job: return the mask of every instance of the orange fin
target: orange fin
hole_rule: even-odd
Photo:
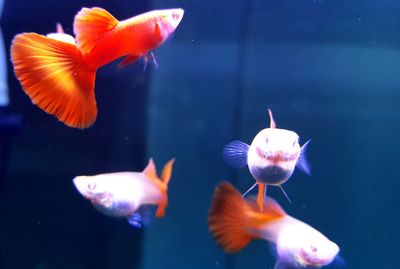
[[[163,188],[164,193],[162,201],[158,204],[158,207],[156,211],[156,217],[160,218],[164,216],[165,214],[165,208],[167,207],[168,203],[168,193],[167,195],[168,185],[171,177],[173,165],[176,159],[172,159],[166,163],[164,167],[162,173],[161,178],[164,188]]]
[[[263,204],[265,196],[266,186],[266,184],[260,183],[258,183],[258,190],[257,203],[259,207],[260,211],[263,211]]]
[[[79,11],[75,17],[73,26],[75,35],[76,35],[77,45],[83,54],[89,54],[93,48],[99,40],[100,40],[111,30],[120,22],[115,18],[107,11],[101,8],[95,7],[93,8],[83,8]]]
[[[139,59],[142,56],[134,55],[127,55],[118,65],[119,68],[123,68]]]
[[[146,167],[143,171],[144,174],[148,177],[152,179],[157,179],[158,181],[158,176],[156,170],[156,168],[154,162],[152,158],[150,158],[150,159],[147,166]]]
[[[95,121],[97,114],[97,109],[94,91],[95,78],[96,70],[90,68],[85,65],[80,52],[74,44],[58,40],[34,33],[24,33],[18,35],[13,39],[11,47],[11,58],[15,74],[22,86],[26,94],[31,98],[32,102],[48,113],[53,115],[68,126],[82,129],[91,126]]]
[[[208,220],[209,230],[217,242],[225,251],[230,253],[238,251],[247,245],[251,241],[252,237],[246,230],[247,214],[251,209],[238,191],[229,183],[223,182],[218,185],[215,189],[211,206],[208,215]]]

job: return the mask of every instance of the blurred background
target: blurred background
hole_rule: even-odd
[[[7,64],[8,70],[1,69],[0,79],[9,75],[5,83],[0,82],[0,196],[0,269],[11,269],[194,268],[273,268],[275,258],[269,245],[264,241],[255,241],[236,255],[225,255],[208,233],[207,214],[214,187],[222,180],[230,180],[242,193],[254,183],[247,169],[234,170],[222,160],[222,148],[232,140],[237,139],[250,143],[258,131],[269,126],[267,107],[272,109],[278,127],[293,130],[301,136],[301,144],[312,138],[307,155],[312,167],[312,176],[297,171],[283,187],[293,201],[291,205],[278,188],[270,187],[267,192],[291,215],[315,227],[339,245],[344,268],[399,268],[400,233],[398,165],[400,161],[400,75],[400,2],[393,0],[302,0],[224,0],[218,1],[126,0],[104,1],[4,0],[0,26],[3,30],[5,54],[1,60]],[[181,7],[185,9],[185,16],[173,37],[155,51],[159,68],[150,65],[144,72],[141,61],[119,70],[115,62],[99,69],[96,79],[96,96],[99,109],[98,119],[92,128],[81,131],[67,127],[32,104],[15,78],[8,55],[12,38],[20,32],[35,32],[43,34],[54,32],[56,22],[61,22],[66,33],[72,34],[73,17],[83,7],[103,7],[118,19],[125,19],[152,9]],[[165,218],[153,221],[146,229],[135,229],[122,219],[109,218],[97,212],[75,189],[71,180],[77,175],[121,171],[142,171],[149,157],[153,157],[159,170],[171,157],[177,157],[169,190],[170,202]]]

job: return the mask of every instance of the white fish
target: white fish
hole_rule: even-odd
[[[250,145],[237,140],[233,141],[226,146],[223,151],[224,159],[231,165],[237,168],[241,168],[247,165],[251,174],[256,182],[245,194],[257,185],[259,186],[259,192],[258,203],[262,209],[262,200],[265,195],[266,185],[280,186],[290,178],[293,173],[296,166],[308,174],[310,174],[310,166],[305,157],[305,151],[310,139],[300,148],[299,137],[295,132],[289,130],[277,128],[270,109],[268,109],[270,117],[270,128],[263,129],[256,135]]]
[[[122,172],[101,174],[92,176],[78,176],[73,179],[76,188],[84,197],[92,202],[96,209],[109,216],[120,217],[126,217],[131,225],[140,227],[146,222],[143,215],[140,211],[146,205],[157,205],[156,217],[163,217],[165,213],[165,209],[168,203],[168,197],[167,193],[168,185],[171,176],[174,159],[170,160],[164,167],[161,178],[158,177],[154,163],[151,158],[143,172]]]
[[[216,187],[208,217],[209,229],[219,245],[227,252],[231,253],[236,252],[243,248],[253,239],[257,238],[266,240],[272,243],[276,246],[277,254],[277,260],[274,269],[299,268],[319,268],[332,262],[340,251],[338,245],[330,240],[319,231],[305,223],[297,219],[286,214],[277,202],[271,198],[267,198],[264,202],[264,210],[261,212],[255,202],[251,200],[245,200],[237,190],[229,183],[225,182]]]

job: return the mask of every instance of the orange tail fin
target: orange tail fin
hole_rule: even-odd
[[[208,218],[209,229],[219,245],[227,252],[236,252],[244,247],[254,238],[262,237],[262,233],[260,230],[265,225],[286,215],[283,209],[273,199],[268,198],[263,202],[264,210],[260,211],[259,206],[256,201],[250,200],[245,200],[239,192],[229,183],[223,182],[218,185],[215,190]]]
[[[161,201],[158,205],[155,215],[159,218],[163,217],[165,214],[165,208],[167,207],[168,203],[168,192],[167,194],[168,187],[168,183],[169,183],[172,172],[173,165],[176,159],[172,159],[164,166],[161,177],[161,181],[158,177],[155,166],[153,160],[154,159],[150,159],[148,164],[146,168],[144,169],[143,173],[155,184],[159,187],[161,192],[163,193],[163,197]]]
[[[16,76],[20,82],[26,94],[31,98],[32,102],[48,113],[53,115],[68,126],[82,129],[91,126],[95,121],[97,114],[97,107],[94,92],[95,76],[96,70],[87,67],[84,62],[81,54],[75,44],[58,40],[34,33],[24,33],[18,35],[13,39],[11,47],[11,58]]]
[[[208,217],[209,229],[219,245],[228,253],[236,252],[243,248],[251,241],[252,237],[246,230],[247,212],[251,210],[251,209],[246,203],[239,192],[229,183],[223,182],[218,185],[215,189],[211,206]]]
[[[159,205],[158,206],[156,213],[156,217],[160,218],[164,216],[165,214],[165,208],[167,207],[168,203],[168,193],[167,195],[168,186],[172,172],[173,165],[176,159],[172,159],[166,163],[163,169],[161,177],[162,183],[164,187],[164,193],[163,198]]]

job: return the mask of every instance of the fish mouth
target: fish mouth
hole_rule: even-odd
[[[184,14],[184,10],[180,8],[176,8],[178,9],[172,9],[171,12],[170,18],[171,18],[169,22],[174,29],[178,28],[177,27],[180,23],[182,19]]]
[[[293,170],[289,169],[285,169],[278,165],[267,165],[269,166],[261,167],[252,167],[251,166],[250,171],[254,178],[259,182],[270,185],[280,185],[284,183],[290,177],[293,172]]]
[[[291,153],[286,152],[282,151],[264,151],[262,150],[258,147],[256,147],[256,152],[259,158],[269,161],[273,163],[285,162],[296,161],[299,156],[299,152]]]

